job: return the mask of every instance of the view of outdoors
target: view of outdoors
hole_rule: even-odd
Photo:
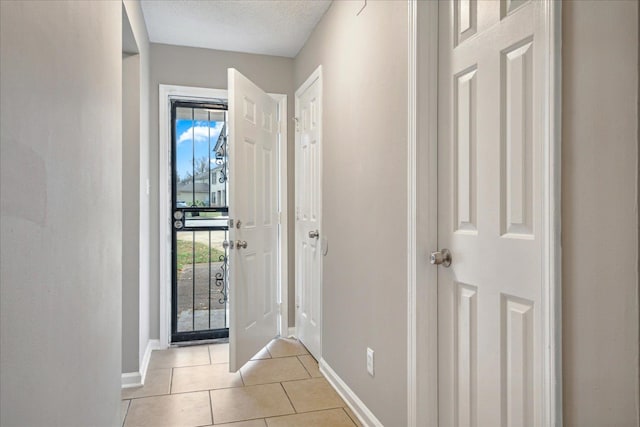
[[[226,191],[225,130],[225,112],[191,108],[184,108],[178,107],[176,113],[177,117],[175,123],[176,143],[175,171],[177,175],[176,192],[178,207],[195,206],[226,206]]]
[[[218,218],[227,216],[226,212],[214,211],[210,208],[225,208],[227,204],[226,111],[180,105],[176,108],[174,124],[175,138],[174,156],[175,191],[174,209],[198,207],[201,211],[183,211],[182,225],[175,230],[176,300],[172,301],[177,310],[176,328],[173,332],[178,333],[228,328],[227,297],[227,254],[222,245],[227,238],[227,221]],[[188,230],[196,226],[199,230]]]

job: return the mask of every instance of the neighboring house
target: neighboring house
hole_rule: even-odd
[[[177,184],[176,193],[176,200],[183,201],[189,206],[206,206],[219,207],[226,206],[227,202],[227,179],[226,148],[226,123],[222,129],[213,150],[212,165],[209,176],[209,171],[200,172],[181,181]]]
[[[211,202],[211,206],[215,206],[219,207],[227,205],[227,185],[226,174],[223,173],[223,166],[219,166],[211,172],[210,198]]]
[[[209,187],[208,183],[197,180],[194,182],[190,179],[177,185],[176,192],[176,200],[185,202],[189,206],[207,206],[209,202]]]
[[[211,171],[210,178],[208,172],[199,173],[193,178],[189,178],[178,183],[176,189],[176,200],[185,202],[189,206],[214,206],[212,207],[226,206],[226,193],[227,191],[225,175],[223,173],[223,165],[217,165]]]

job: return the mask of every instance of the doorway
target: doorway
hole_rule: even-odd
[[[228,228],[228,207],[227,106],[227,100],[192,101],[173,99],[171,103],[171,131],[172,229],[172,284],[171,343],[228,337],[228,293],[229,287]]]
[[[160,349],[195,339],[207,339],[223,336],[223,329],[233,330],[233,269],[234,259],[247,252],[245,248],[238,250],[235,245],[237,240],[248,241],[243,230],[231,225],[232,208],[247,205],[243,200],[250,193],[239,192],[234,205],[233,192],[233,169],[241,174],[247,166],[241,162],[234,168],[232,159],[233,145],[231,135],[234,116],[246,118],[243,110],[234,109],[235,115],[223,105],[232,106],[232,90],[203,88],[159,84],[159,164],[160,290],[159,307],[160,329]],[[227,175],[226,190],[219,181],[221,170],[215,170],[217,183],[209,176],[210,191],[208,205],[202,186],[198,186],[199,178],[192,179],[183,172],[180,177],[185,185],[191,184],[191,191],[179,185],[177,173],[175,177],[177,185],[173,186],[173,158],[171,112],[173,104],[172,100],[196,105],[193,113],[185,112],[186,121],[209,121],[198,109],[211,110],[211,121],[220,122],[214,115],[224,111],[228,131],[220,132],[228,138]],[[287,285],[288,281],[287,256],[287,140],[287,96],[282,94],[267,94],[276,104],[271,123],[273,131],[277,133],[277,150],[272,153],[273,159],[271,185],[277,201],[271,204],[276,211],[274,220],[277,227],[277,235],[273,255],[277,260],[274,270],[275,289],[270,295],[274,302],[279,333],[286,334],[288,323]],[[183,287],[184,306],[178,300],[178,308],[174,309],[173,288],[175,267],[194,270],[193,265],[209,264],[209,251],[196,243],[202,243],[206,246],[209,242],[209,232],[211,232],[211,280],[206,266],[199,269],[204,271],[204,286],[193,285],[193,277],[190,286]],[[215,274],[220,272],[225,259],[221,251],[227,257],[226,296],[219,291],[224,286],[216,286]],[[212,132],[211,155],[212,174],[220,156],[213,152],[218,141],[212,141],[217,132]],[[199,301],[208,302],[210,282],[212,299],[209,305],[212,311],[221,310],[211,314],[211,329],[209,329],[208,308],[204,305],[197,306]],[[183,247],[181,259],[173,256],[174,240]],[[219,321],[223,315],[220,297],[226,298],[225,327]],[[209,133],[207,129],[192,129],[195,139]],[[188,127],[174,133],[177,142]],[[191,167],[191,175],[198,175],[198,164]],[[223,247],[224,240],[234,244],[234,249]],[[175,221],[180,221],[182,228],[175,230]],[[190,157],[196,160],[202,157],[196,153]],[[246,225],[246,219],[240,216],[241,224]],[[256,115],[262,125],[265,118]],[[251,249],[255,249],[255,242],[251,241]],[[181,315],[183,327],[178,327]],[[185,236],[173,235],[183,231]],[[180,336],[173,337],[174,329]],[[176,212],[183,217],[175,219]],[[244,105],[234,102],[242,109]]]

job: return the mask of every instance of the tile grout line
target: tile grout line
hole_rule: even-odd
[[[213,401],[212,403],[213,397],[211,393],[213,391],[211,390],[208,391],[210,408],[211,417],[211,421],[212,425],[215,424],[215,421],[213,413]]]
[[[313,377],[311,373],[307,368],[300,358],[300,356],[296,356],[296,357],[303,367],[311,379]]]
[[[169,394],[168,392],[169,395],[173,394],[172,391],[173,379],[173,375],[175,367],[174,369],[172,366],[170,373]]]
[[[344,407],[338,407],[334,408],[318,409],[304,412],[297,412],[294,414],[275,415],[270,417],[264,418],[265,422],[269,419],[281,418],[288,417],[292,417],[296,415],[301,415],[317,413],[332,411],[338,411],[342,410],[345,414],[347,418],[353,425],[357,427],[357,425],[353,419],[346,411]]]
[[[346,409],[345,408],[347,407],[342,407],[343,412],[347,415],[348,419],[352,421],[352,422],[356,427],[359,425],[356,422]],[[359,424],[359,421],[358,422]]]
[[[238,370],[242,384],[243,384],[242,387],[245,387],[246,385],[242,374],[242,370],[240,369],[238,369]]]
[[[279,383],[285,394],[293,409],[295,414],[298,414],[297,408],[296,408],[286,390],[286,389],[282,383],[281,381],[280,383]]]
[[[121,427],[124,427],[128,413],[131,404],[131,400],[128,400],[126,407],[125,414],[125,415],[122,420]]]

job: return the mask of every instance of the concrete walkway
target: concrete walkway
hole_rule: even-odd
[[[222,262],[217,262],[209,264],[205,263],[185,266],[178,274],[178,299],[177,303],[178,313],[178,332],[209,329],[209,315],[211,318],[211,328],[227,328],[225,311],[227,309],[222,287],[217,285],[216,273],[221,273]]]

